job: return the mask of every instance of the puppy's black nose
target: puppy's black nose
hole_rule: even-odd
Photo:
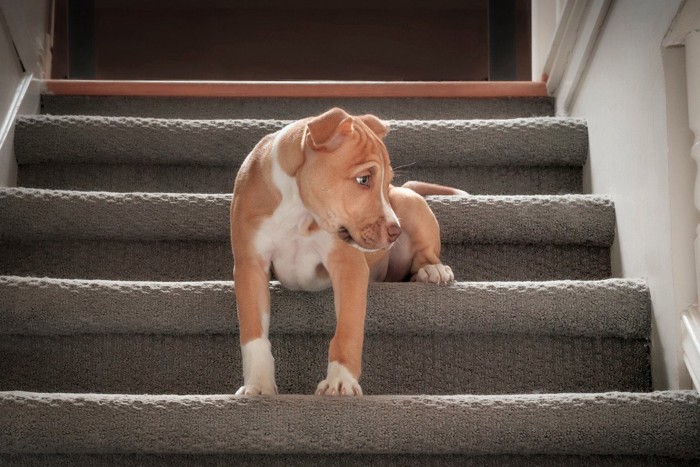
[[[387,226],[387,233],[388,239],[390,242],[394,242],[400,236],[402,231],[400,226],[397,224],[391,224]]]

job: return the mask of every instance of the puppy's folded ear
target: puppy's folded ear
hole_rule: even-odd
[[[387,135],[389,128],[387,124],[375,116],[370,114],[357,117],[360,120],[368,127],[379,137],[383,139]]]
[[[345,137],[349,136],[353,131],[353,117],[348,114],[343,110],[338,108],[334,108],[319,116],[314,118],[307,123],[307,129],[305,137],[305,144],[315,151],[332,152],[340,147]]]

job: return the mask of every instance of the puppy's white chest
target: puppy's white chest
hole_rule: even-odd
[[[334,239],[333,234],[317,229],[310,233],[309,228],[314,219],[302,202],[295,178],[289,176],[281,169],[277,160],[278,149],[275,141],[272,153],[272,179],[282,195],[281,201],[273,214],[262,223],[255,239],[255,246],[259,254],[271,264],[276,277],[285,287],[298,290],[315,291],[327,288],[331,285],[328,274],[318,274],[325,271],[324,267],[329,253],[333,247]]]
[[[326,270],[323,265],[332,246],[333,238],[328,232],[318,230],[308,233],[308,224],[311,220],[308,214],[301,212],[295,212],[283,203],[270,218],[263,222],[256,238],[256,247],[263,257],[269,260],[276,277],[285,287],[296,290],[317,291],[330,287],[330,280],[327,274],[318,274]]]

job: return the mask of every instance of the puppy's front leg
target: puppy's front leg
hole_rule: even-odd
[[[329,254],[327,265],[333,287],[336,316],[336,332],[330,343],[327,376],[317,387],[316,395],[361,396],[362,390],[358,381],[360,377],[368,285],[369,281],[369,268],[362,252],[342,243],[336,250]]]
[[[278,393],[274,375],[274,359],[271,352],[271,345],[268,338],[270,313],[269,266],[261,259],[247,258],[235,263],[234,270],[234,283],[239,324],[244,384],[235,395],[269,395]]]

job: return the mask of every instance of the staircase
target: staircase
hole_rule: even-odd
[[[582,194],[582,171],[589,149],[585,121],[552,117],[552,101],[545,98],[471,99],[320,99],[101,97],[44,95],[42,115],[19,117],[14,134],[20,187],[0,191],[0,464],[19,465],[260,465],[612,465],[697,465],[700,460],[700,397],[693,391],[652,391],[650,364],[651,304],[645,280],[610,278],[610,248],[614,238],[615,210],[609,197]],[[362,386],[366,396],[355,400],[310,396],[325,372],[327,344],[334,330],[333,293],[293,293],[272,282],[272,338],[280,397],[232,397],[242,380],[233,288],[228,213],[235,170],[258,140],[293,119],[320,113],[334,106],[391,120],[387,144],[399,183],[413,179],[449,184],[472,193],[467,197],[433,197],[428,200],[441,224],[444,262],[452,266],[458,282],[450,285],[372,283],[369,290]]]

